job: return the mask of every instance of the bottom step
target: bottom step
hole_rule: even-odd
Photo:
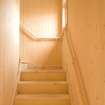
[[[64,95],[61,94],[57,95],[59,94],[55,95],[50,95],[44,94],[41,94],[37,95],[18,95],[16,96],[15,105],[70,105],[70,102],[69,95],[66,95],[62,94]]]

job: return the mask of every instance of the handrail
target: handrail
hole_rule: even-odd
[[[68,3],[69,5],[68,0],[67,1],[66,5],[67,9],[67,24],[66,28],[65,32],[66,30],[66,35],[65,35],[68,45],[70,53],[72,58],[70,59],[72,59],[72,63],[74,67],[75,72],[78,79],[77,79],[80,92],[82,100],[84,104],[85,105],[90,105],[89,98],[88,100],[88,95],[86,89],[84,80],[81,69],[79,61],[75,50],[72,38],[70,30],[67,28],[69,28],[68,25],[69,19],[68,21],[69,17],[68,11],[69,7],[68,9],[69,6]]]
[[[89,98],[88,100],[88,95],[86,89],[83,77],[81,70],[81,69],[77,55],[74,47],[72,39],[71,34],[67,28],[67,32],[66,39],[68,44],[69,50],[71,54],[72,59],[72,63],[74,67],[75,72],[78,79],[77,78],[78,83],[81,96],[81,97],[83,101],[84,105],[90,105]]]
[[[25,30],[27,29],[22,25],[20,25],[20,31],[21,31],[26,35],[32,39],[36,40],[37,39],[35,35],[33,35],[29,30]]]
[[[44,40],[48,41],[46,40],[50,41],[57,40],[61,39],[60,35],[59,37],[57,36],[53,38],[52,37],[50,38],[37,37],[38,35],[37,34],[35,35],[27,29],[23,26],[25,25],[20,25],[20,31],[22,32],[27,36],[33,40],[40,41],[40,40]]]

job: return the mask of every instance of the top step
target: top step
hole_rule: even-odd
[[[62,70],[24,70],[26,71],[22,71],[21,74],[21,79],[19,80],[24,81],[65,81],[66,79],[66,72]]]

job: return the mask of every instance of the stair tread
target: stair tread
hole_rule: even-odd
[[[68,93],[68,88],[67,90],[68,86],[68,85],[66,81],[62,82],[63,81],[57,82],[51,82],[53,81],[49,82],[44,82],[40,81],[42,82],[19,82],[18,85],[18,93],[23,94],[28,94],[26,93],[30,94],[34,94],[38,93],[36,94],[41,93],[48,93],[55,94],[53,93],[57,94],[58,92],[58,94],[61,93]]]
[[[64,72],[65,74],[65,71],[63,70],[43,70],[31,69],[26,69],[28,70],[23,70],[20,72],[30,72],[41,73],[41,72],[44,73],[48,72],[48,73],[52,72],[56,72],[54,73],[59,72]]]
[[[17,95],[15,101],[15,105],[70,105],[70,100],[69,102],[70,98],[68,94],[39,94],[35,95],[37,94],[32,95],[28,95],[26,94],[24,95]]]
[[[26,83],[34,84],[38,83],[41,84],[39,83],[43,84],[48,83],[49,84],[56,83],[63,84],[67,84],[67,81],[20,81],[17,83],[22,84],[28,84]]]
[[[66,81],[66,72],[65,71],[61,72],[60,70],[60,72],[56,71],[49,71],[51,72],[47,71],[22,71],[21,74],[20,80],[25,81]]]
[[[32,98],[30,99],[35,98],[42,98],[40,97],[45,98],[69,98],[69,94],[19,94],[15,97],[18,98],[27,98],[25,99],[29,98],[27,99]]]

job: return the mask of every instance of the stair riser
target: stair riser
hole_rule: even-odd
[[[18,93],[21,94],[31,94],[46,93],[47,94],[48,93],[52,94],[61,93],[68,93],[68,87],[67,83],[60,83],[62,84],[58,83],[22,83],[18,85]]]
[[[21,75],[21,80],[24,81],[65,81],[66,79],[66,73],[62,72],[54,73],[41,73],[35,72],[37,73],[33,72],[23,72]]]
[[[27,99],[29,100],[23,99],[17,99],[15,105],[70,105],[69,99],[29,99],[31,100]]]

